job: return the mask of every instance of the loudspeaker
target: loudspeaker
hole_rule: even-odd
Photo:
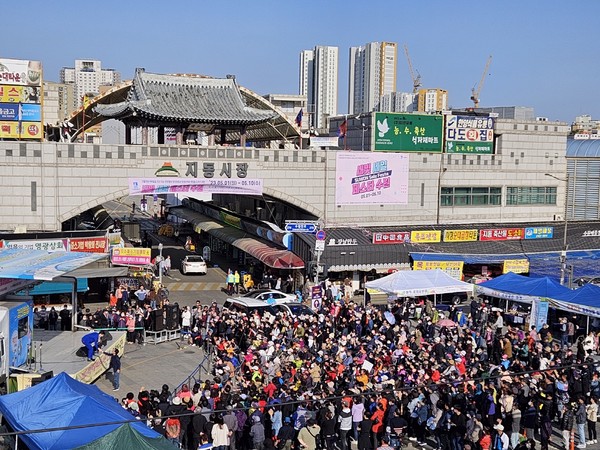
[[[164,312],[162,308],[154,310],[151,312],[152,326],[152,331],[160,331],[164,330]]]
[[[43,382],[53,377],[53,371],[42,373],[40,377],[36,378],[32,378],[32,384],[30,385],[34,386]]]
[[[179,328],[180,322],[180,311],[178,305],[167,305],[165,308],[165,328],[168,330],[174,330]]]

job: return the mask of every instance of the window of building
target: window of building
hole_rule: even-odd
[[[440,206],[482,206],[486,205],[497,206],[501,205],[501,187],[442,187],[441,190]]]
[[[507,205],[557,205],[557,187],[507,187]]]

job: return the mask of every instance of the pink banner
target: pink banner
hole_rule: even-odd
[[[340,205],[349,204],[408,204],[408,182],[409,156],[405,154],[377,154],[369,152],[339,152],[336,157],[336,204]]]

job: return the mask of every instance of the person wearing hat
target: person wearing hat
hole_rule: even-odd
[[[265,430],[264,426],[261,422],[260,416],[254,415],[252,418],[252,423],[250,431],[250,436],[252,439],[253,445],[253,449],[258,450],[263,450],[264,446],[265,438]]]
[[[279,430],[277,437],[280,443],[280,448],[283,450],[291,450],[295,433],[290,416],[284,418],[282,427]]]
[[[498,424],[493,427],[496,431],[496,435],[494,439],[494,445],[492,448],[495,450],[508,450],[510,444],[508,436],[504,431],[504,427],[502,424]]]

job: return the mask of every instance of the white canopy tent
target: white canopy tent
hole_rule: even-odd
[[[474,285],[469,283],[463,282],[452,277],[445,272],[439,269],[432,270],[399,271],[378,279],[366,283],[366,287],[398,296],[413,297],[419,296],[461,292],[473,293]]]

